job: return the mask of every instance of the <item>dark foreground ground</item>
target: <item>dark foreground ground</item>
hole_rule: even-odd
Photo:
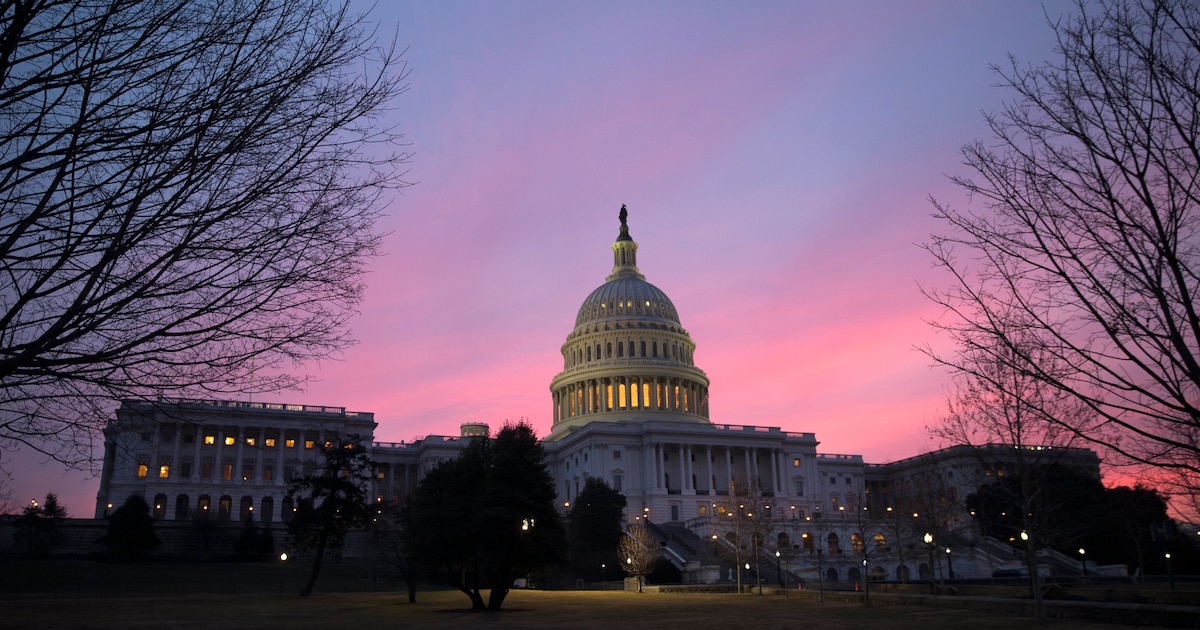
[[[1016,593],[999,588],[941,598],[937,606],[914,592],[887,594],[881,584],[873,606],[863,606],[856,593],[828,593],[821,603],[812,591],[770,595],[719,593],[632,593],[621,591],[575,591],[513,590],[499,614],[469,612],[467,598],[457,591],[431,590],[423,584],[416,604],[409,604],[402,582],[382,578],[368,567],[334,561],[323,571],[315,595],[304,599],[296,595],[308,572],[307,563],[199,563],[165,562],[118,564],[62,559],[37,561],[0,556],[0,628],[199,628],[364,629],[383,628],[586,628],[666,630],[761,628],[887,628],[920,630],[1025,628],[1035,625]],[[1200,628],[1199,584],[1181,585],[1180,593],[1152,586],[1120,591],[1110,587],[1064,593],[1064,600],[1121,601],[1129,605],[1187,605],[1168,622],[1152,614],[1119,615],[1117,610],[1101,610],[1099,615],[1060,615],[1089,621],[1050,620],[1045,627],[1108,630],[1124,627],[1103,621],[1133,620],[1145,628],[1158,624]],[[968,596],[983,596],[990,601],[967,602]]]
[[[67,598],[30,596],[1,600],[0,628],[282,628],[290,630],[344,628],[615,628],[676,629],[707,628],[881,628],[924,630],[1025,628],[1034,624],[1031,619],[961,608],[882,605],[867,607],[855,603],[817,602],[807,598],[726,594],[672,594],[584,591],[513,591],[501,613],[475,613],[465,610],[466,598],[455,591],[420,592],[417,604],[408,604],[403,593],[354,593],[316,594],[305,599],[294,595],[193,595]],[[1108,630],[1119,627],[1100,623],[1049,621],[1045,627]]]

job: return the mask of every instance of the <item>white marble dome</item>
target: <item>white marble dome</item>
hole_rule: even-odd
[[[676,307],[663,291],[646,280],[636,265],[637,244],[629,235],[625,210],[622,206],[620,234],[613,244],[614,265],[604,284],[592,291],[583,302],[577,314],[575,325],[562,347],[563,369],[551,383],[554,411],[553,437],[593,421],[618,422],[655,420],[708,423],[708,378],[693,362],[695,344],[682,326]]]

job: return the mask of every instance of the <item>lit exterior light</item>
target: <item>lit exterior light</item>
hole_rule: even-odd
[[[1020,539],[1023,541],[1028,542],[1030,538],[1029,534],[1025,531],[1021,531],[1020,534]]]
[[[927,532],[926,534],[925,532],[923,539],[926,544],[932,544],[933,540],[933,536],[931,533]]]

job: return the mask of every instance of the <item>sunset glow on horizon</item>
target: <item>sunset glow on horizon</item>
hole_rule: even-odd
[[[1045,21],[1072,11],[1070,2],[861,1],[831,4],[800,2],[713,3],[379,2],[370,17],[385,40],[394,32],[411,70],[410,89],[396,100],[388,118],[412,143],[411,186],[390,200],[379,230],[389,235],[369,277],[366,297],[351,325],[358,344],[336,360],[298,367],[317,378],[305,392],[256,393],[255,400],[338,406],[375,413],[377,441],[407,441],[428,435],[457,435],[461,423],[528,419],[543,437],[551,430],[550,380],[564,367],[560,350],[583,300],[610,273],[620,205],[627,204],[641,272],[670,297],[696,346],[695,363],[710,378],[710,416],[716,424],[755,425],[816,434],[820,453],[857,453],[878,464],[941,447],[924,429],[942,414],[947,379],[917,347],[944,344],[926,322],[942,315],[918,287],[945,285],[919,244],[941,228],[931,217],[930,196],[959,205],[968,203],[946,176],[961,173],[959,147],[989,135],[981,112],[998,110],[1011,95],[998,88],[990,65],[1007,65],[1007,54],[1035,66],[1053,55],[1053,35]],[[98,482],[21,453],[12,472],[18,502],[55,492],[74,516],[91,517]]]

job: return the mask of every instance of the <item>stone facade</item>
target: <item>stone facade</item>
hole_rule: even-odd
[[[709,380],[693,360],[696,347],[667,294],[648,282],[636,265],[637,243],[632,240],[623,211],[618,239],[612,246],[614,265],[605,282],[586,297],[562,346],[563,370],[550,381],[552,429],[543,442],[564,510],[579,493],[588,477],[599,477],[628,497],[627,520],[652,522],[686,580],[711,581],[720,577],[720,547],[733,537],[729,524],[739,490],[753,489],[770,520],[757,552],[776,562],[777,571],[808,580],[916,579],[941,571],[957,575],[986,574],[1007,560],[1001,547],[991,551],[971,533],[970,516],[955,506],[991,476],[1003,474],[1003,452],[956,447],[887,464],[866,464],[860,455],[818,453],[816,435],[777,428],[713,423],[708,414]],[[287,480],[318,465],[319,445],[355,438],[372,444],[371,457],[376,463],[373,492],[378,502],[401,502],[434,465],[455,456],[470,437],[489,433],[486,424],[464,424],[459,436],[431,436],[409,443],[374,443],[374,414],[329,407],[218,401],[127,402],[123,403],[105,434],[106,450],[96,516],[101,517],[132,492],[146,496],[161,521],[183,520],[204,510],[231,521],[251,516],[265,524],[287,520]],[[1066,459],[1098,476],[1095,453],[1076,448]],[[937,531],[938,541],[928,546],[920,538],[923,531]]]

